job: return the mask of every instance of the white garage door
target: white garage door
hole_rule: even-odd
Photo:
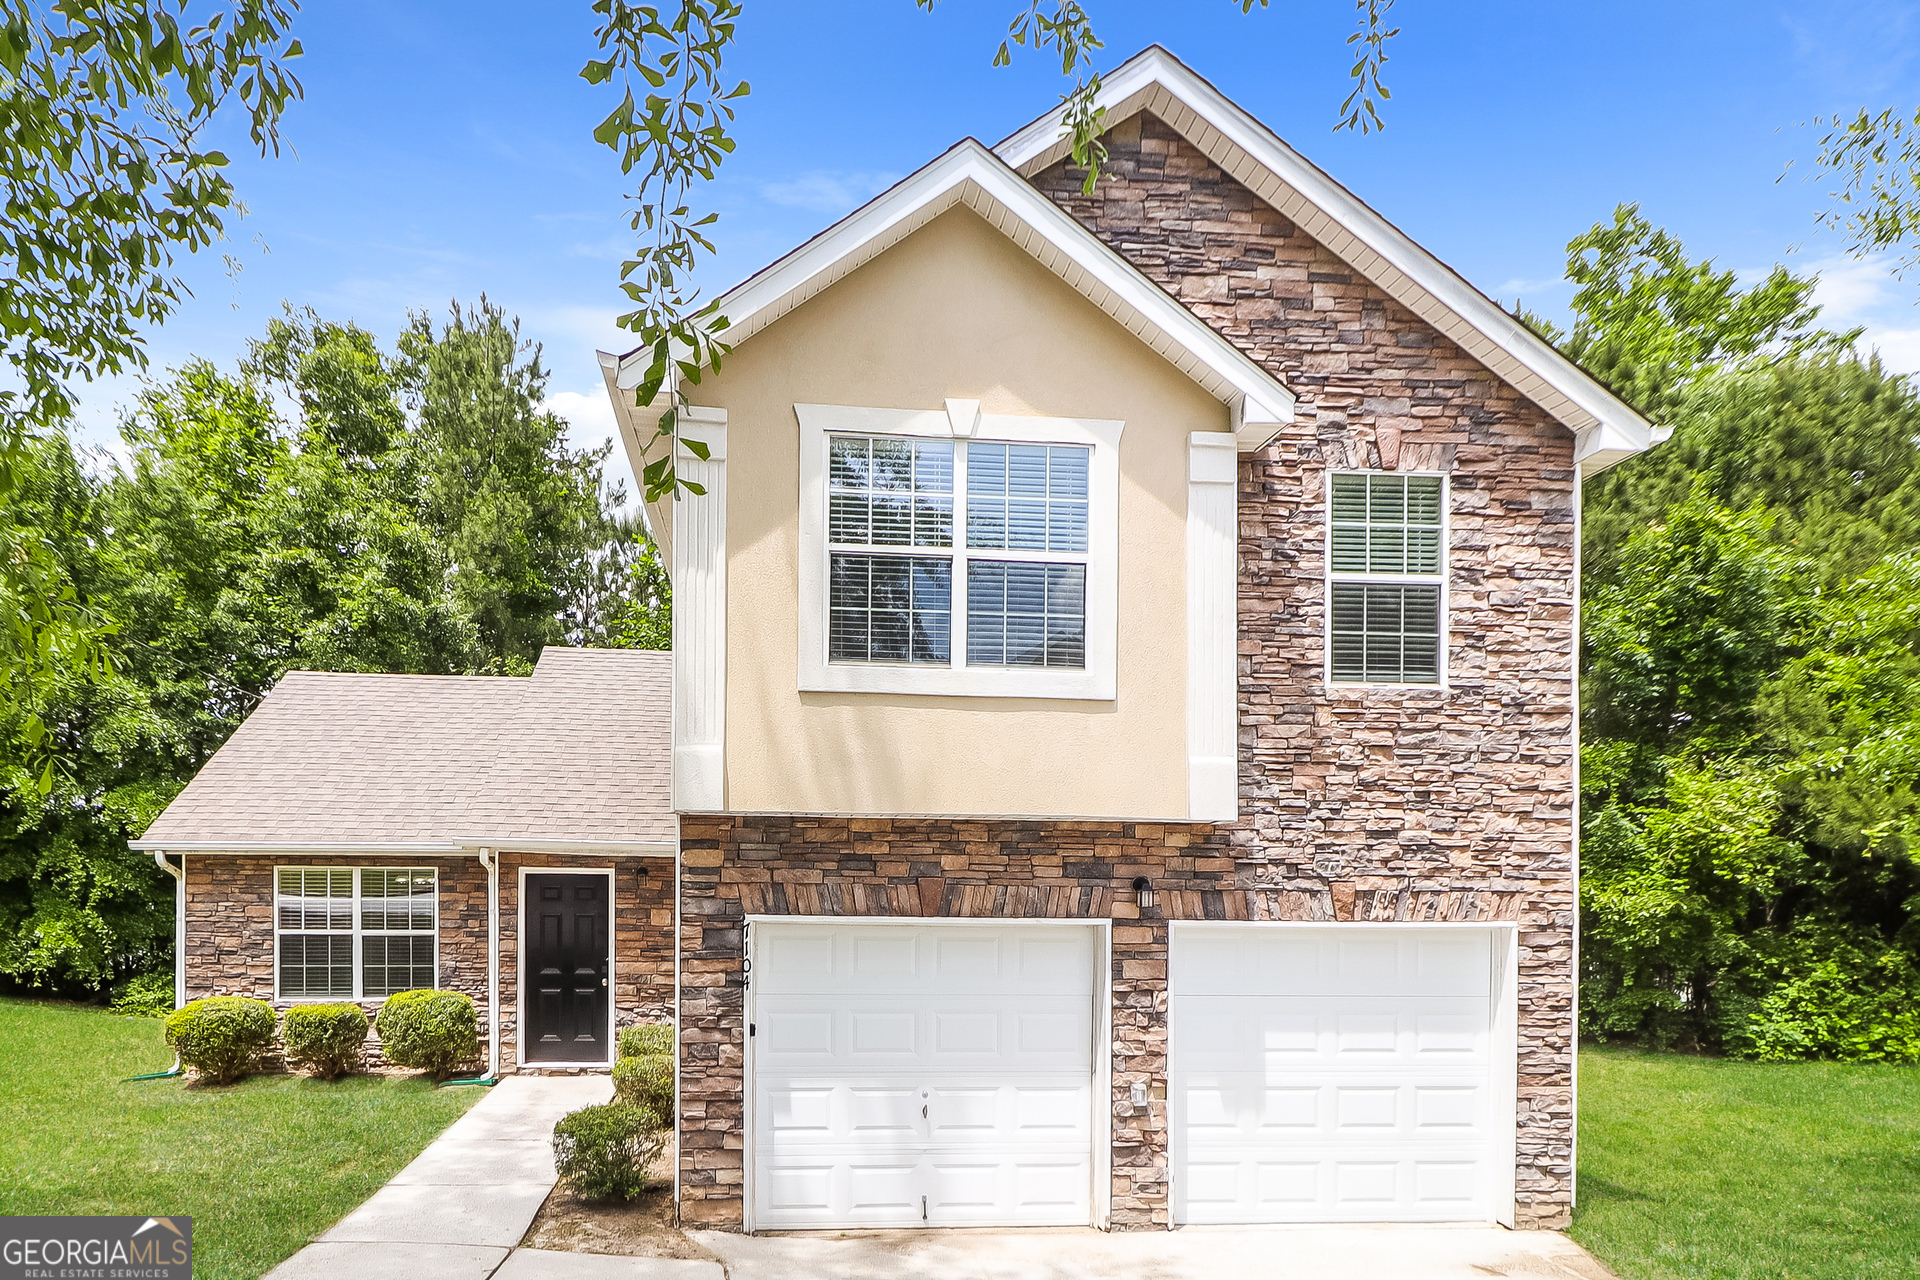
[[[1097,930],[1084,926],[755,923],[752,927],[754,1227],[763,1228],[1089,1224],[1091,1218],[1091,1128]]]
[[[1511,1196],[1511,1062],[1502,1074],[1491,1070],[1496,951],[1492,931],[1382,926],[1175,925],[1171,936],[1169,1074],[1173,1210],[1176,1222],[1217,1223],[1488,1220],[1505,1215]]]

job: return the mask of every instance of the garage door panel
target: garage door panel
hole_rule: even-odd
[[[800,995],[782,996],[773,1010],[756,1015],[759,1067],[777,1074],[825,1074],[904,1070],[938,1072],[958,1069],[1091,1072],[1093,1027],[1092,997],[952,995],[917,1000],[901,995]]]
[[[970,926],[866,925],[824,926],[757,923],[755,988],[762,994],[863,992],[868,993],[968,994],[986,986],[1008,995],[1066,995],[1092,991],[1095,963],[1091,931],[1081,926],[1025,926],[1012,930]]]
[[[1007,928],[927,925],[769,925],[755,924],[755,1223],[766,1228],[932,1225],[1085,1224],[1092,1215],[1092,1092],[1096,934],[1086,927]],[[798,958],[793,972],[775,971],[782,954]]]
[[[1356,1068],[1383,1062],[1397,1064],[1446,1059],[1484,1070],[1489,1049],[1488,1000],[1484,997],[1319,997],[1180,995],[1175,998],[1169,1026],[1186,1070],[1237,1070],[1256,1062],[1269,1069],[1312,1069],[1315,1063]]]
[[[1172,942],[1169,1029],[1171,1150],[1175,1221],[1201,1223],[1485,1220],[1491,1213],[1491,937],[1485,932],[1175,925]]]

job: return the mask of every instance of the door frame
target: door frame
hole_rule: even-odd
[[[610,1068],[618,1060],[614,1032],[617,1025],[617,916],[615,867],[610,866],[578,867],[526,866],[518,866],[515,1009],[515,1059],[517,1068],[534,1070],[555,1069]],[[608,917],[607,961],[608,1003],[606,1044],[608,1057],[599,1062],[561,1061],[529,1061],[526,1056],[527,1034],[524,997],[529,949],[526,924],[527,906],[526,882],[529,875],[598,875],[606,877]]]
[[[1172,1079],[1175,1048],[1172,1012],[1175,946],[1181,933],[1218,928],[1253,928],[1326,931],[1335,930],[1450,932],[1476,931],[1490,935],[1489,1102],[1495,1108],[1504,1107],[1509,1120],[1506,1125],[1493,1124],[1486,1155],[1495,1167],[1488,1201],[1495,1221],[1511,1230],[1515,1225],[1518,1112],[1518,941],[1520,925],[1518,921],[1175,921],[1169,921],[1167,949],[1167,1065],[1169,1120],[1167,1133],[1168,1203],[1170,1230],[1184,1225],[1174,1221],[1172,1183],[1178,1172],[1173,1156]]]
[[[752,979],[758,942],[754,924],[850,926],[956,926],[1005,928],[1024,926],[1078,926],[1092,931],[1095,950],[1094,1003],[1090,1114],[1091,1227],[1110,1230],[1112,1191],[1113,1108],[1112,1095],[1112,922],[1111,918],[993,917],[748,915],[744,917],[743,954],[746,976],[741,1029],[744,1034],[756,1019],[756,987]],[[743,1142],[742,1231],[749,1236],[756,1233],[757,1175],[755,1111],[757,1048],[753,1037],[742,1034],[742,1136]]]

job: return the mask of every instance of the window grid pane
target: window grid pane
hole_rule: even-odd
[[[847,554],[835,552],[830,560],[829,657],[832,661],[950,663],[951,593],[952,563],[944,558]]]
[[[1088,494],[1090,449],[1081,446],[975,443],[967,447],[967,545],[971,548],[1086,554],[1088,535]]]
[[[1440,477],[1367,474],[1337,474],[1332,479],[1332,569],[1337,573],[1437,574],[1441,572],[1442,484]]]
[[[829,438],[829,541],[836,545],[914,547],[946,547],[952,545],[954,463],[952,442],[900,438],[835,436]]]
[[[362,936],[362,990],[366,997],[387,996],[399,991],[433,987],[435,983],[434,942],[432,935],[383,935]]]
[[[1085,665],[1085,565],[975,560],[968,564],[967,656],[969,664],[1079,668]]]
[[[1439,667],[1439,587],[1435,585],[1360,583],[1334,583],[1332,589],[1332,679],[1347,682],[1437,683]]]

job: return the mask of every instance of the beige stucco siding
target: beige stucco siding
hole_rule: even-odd
[[[738,812],[1179,818],[1186,814],[1185,683],[1186,435],[1229,428],[1224,407],[970,211],[951,211],[742,345],[694,394],[695,402],[728,410],[726,808]],[[948,397],[980,399],[985,413],[1123,420],[1119,489],[1117,698],[1112,702],[798,692],[799,440],[796,402],[937,410]]]

